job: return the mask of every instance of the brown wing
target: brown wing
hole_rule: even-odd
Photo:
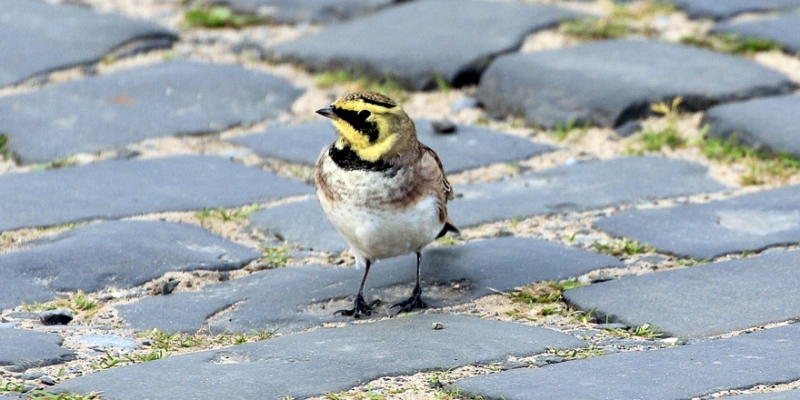
[[[440,221],[444,222],[445,226],[438,236],[442,236],[448,231],[459,233],[458,229],[452,221],[448,218],[447,212],[446,203],[454,198],[454,194],[451,186],[446,177],[441,161],[435,151],[426,146],[421,144],[422,152],[423,150],[422,166],[429,175],[433,177],[432,181],[436,187],[438,202]]]

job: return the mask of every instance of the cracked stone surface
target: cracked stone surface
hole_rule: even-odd
[[[766,150],[790,154],[796,157],[800,157],[800,134],[795,128],[800,122],[800,115],[796,112],[800,107],[800,95],[778,96],[722,105],[710,109],[704,116],[703,123],[710,126],[706,137],[713,138],[729,139],[734,137],[741,143],[757,150]]]
[[[344,390],[382,376],[411,374],[421,371],[440,370],[473,363],[487,363],[514,355],[519,356],[543,352],[550,348],[561,349],[585,346],[582,341],[571,336],[543,328],[451,315],[417,315],[366,324],[359,324],[333,329],[322,329],[229,348],[178,356],[131,366],[102,371],[59,384],[54,389],[83,393],[102,390],[104,397],[116,399],[172,398],[279,398],[286,396],[301,398]],[[166,376],[170,377],[171,385],[152,385]],[[444,329],[434,331],[431,327],[434,322],[442,322]],[[251,383],[264,381],[270,382],[264,386]]]
[[[755,21],[745,22],[729,22],[718,24],[713,27],[712,32],[719,33],[731,33],[746,36],[752,36],[771,40],[779,43],[786,52],[792,54],[800,52],[800,38],[797,27],[800,26],[800,12],[796,12],[772,18]],[[800,1],[797,1],[797,7],[800,7]]]
[[[651,104],[682,96],[684,108],[695,110],[703,110],[718,103],[743,100],[753,97],[789,93],[793,90],[793,84],[786,75],[743,58],[682,45],[643,40],[610,40],[539,52],[514,54],[500,57],[491,64],[480,81],[478,96],[489,114],[498,116],[511,115],[524,117],[531,124],[552,128],[558,123],[576,122],[580,126],[587,122],[604,127],[615,127],[648,114]]]
[[[520,176],[496,182],[459,185],[454,188],[456,193],[464,196],[448,203],[449,214],[458,226],[474,226],[486,222],[568,211],[580,211],[626,203],[637,203],[654,199],[725,190],[725,186],[708,177],[706,167],[686,161],[657,157],[630,157],[598,161],[590,161]]]
[[[719,20],[731,18],[740,14],[749,13],[760,13],[780,11],[800,7],[800,0],[727,0],[723,1],[715,0],[674,0],[673,2],[681,9],[685,11],[690,18],[710,18],[715,20]]]
[[[277,328],[282,332],[302,329],[327,322],[343,321],[342,317],[331,315],[334,311],[351,305],[364,270],[316,266],[301,266],[266,271],[232,281],[207,286],[197,292],[176,293],[167,297],[151,297],[118,307],[120,314],[134,329],[143,330],[155,327],[170,332],[194,332],[209,323],[208,318],[221,310],[236,304],[234,308],[214,317],[210,324],[214,330],[232,332],[249,332],[253,329]],[[422,261],[423,296],[430,307],[440,307],[461,304],[498,291],[506,291],[536,281],[575,277],[595,269],[622,266],[616,258],[545,241],[526,238],[501,238],[480,241],[458,246],[431,248],[424,251]],[[377,262],[371,271],[365,292],[365,298],[381,298],[384,302],[379,310],[382,315],[393,302],[408,297],[413,287],[415,268],[414,255]]]
[[[0,87],[18,83],[34,76],[65,68],[97,62],[107,54],[114,52],[121,55],[171,46],[178,37],[173,31],[148,22],[132,20],[120,15],[93,12],[90,8],[73,5],[59,5],[37,0],[3,0],[0,4],[0,46],[2,53],[0,60]]]
[[[774,253],[748,258],[623,278],[568,291],[563,294],[567,301],[585,310],[596,309],[598,313],[633,327],[651,323],[669,336],[699,338],[789,320],[800,318],[800,294],[796,289],[797,267],[800,263],[800,251],[779,251]]]
[[[331,23],[366,15],[379,9],[393,4],[396,0],[226,0],[227,4],[231,5],[234,9],[257,14],[268,18],[272,21],[283,24],[295,24],[307,22],[322,23]]]
[[[290,105],[303,92],[284,79],[236,66],[180,61],[173,61],[74,81],[19,95],[0,98],[0,129],[8,138],[8,148],[24,163],[46,162],[81,152],[92,152],[121,146],[154,137],[199,134],[223,130],[230,127],[276,117],[289,109]]]
[[[800,350],[800,324],[793,324],[731,338],[653,351],[625,352],[556,364],[536,369],[515,369],[494,374],[463,379],[452,385],[465,393],[480,395],[486,398],[571,400],[576,399],[594,400],[617,399],[650,399],[654,400],[699,397],[730,388],[745,388],[762,384],[768,385],[800,379],[800,367],[795,361],[795,356]],[[578,382],[581,384],[565,384],[565,382]]]
[[[75,354],[70,350],[60,347],[64,340],[60,336],[53,334],[20,329],[9,328],[0,330],[0,366],[4,366],[13,372],[19,372],[34,367],[52,365],[75,359]]]
[[[10,278],[0,281],[0,309],[7,309],[25,303],[50,301],[60,292],[74,292],[79,290],[93,292],[112,287],[123,289],[140,285],[162,276],[168,271],[215,270],[229,270],[238,268],[261,256],[259,252],[226,240],[199,227],[183,224],[155,221],[112,221],[75,228],[51,237],[31,242],[26,249],[0,255],[0,270]]]
[[[429,121],[417,119],[416,124],[418,137],[421,142],[435,150],[439,156],[447,173],[454,173],[490,164],[520,160],[555,150],[553,146],[538,143],[480,127],[461,125],[456,126],[456,132],[443,134],[434,131]],[[262,134],[233,138],[231,142],[248,147],[260,155],[314,166],[322,148],[336,141],[337,136],[333,127],[329,120],[302,124],[281,126],[269,129]]]
[[[218,207],[234,207],[296,195],[313,193],[313,188],[259,169],[250,168],[214,156],[177,156],[159,159],[109,161],[74,167],[23,174],[9,174],[0,176],[0,231],[29,227],[49,226],[95,219],[114,219],[126,216],[167,211],[184,211]],[[54,198],[59,199],[58,207],[51,206]]]
[[[696,259],[713,258],[725,254],[761,250],[774,245],[797,243],[800,239],[800,184],[702,204],[692,204],[675,207],[644,210],[629,209],[608,218],[595,221],[595,227],[616,236],[627,237],[653,246],[663,251]]]
[[[491,60],[498,55],[512,51],[520,47],[525,36],[536,31],[556,26],[562,20],[579,17],[578,13],[551,6],[463,0],[419,0],[395,6],[368,16],[326,28],[317,33],[271,48],[273,59],[300,63],[312,71],[352,70],[377,80],[390,77],[406,88],[416,90],[436,88],[436,74],[455,87],[475,83]]]

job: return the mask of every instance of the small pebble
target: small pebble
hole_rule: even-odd
[[[21,375],[22,380],[34,380],[39,378],[45,375],[45,373],[44,372],[36,371],[29,371],[31,372],[26,372]]]
[[[39,318],[41,322],[45,325],[65,325],[73,320],[73,316],[71,311],[66,309],[58,309],[54,310],[50,310],[39,313]]]
[[[434,132],[442,134],[448,134],[455,133],[457,128],[455,124],[448,120],[439,120],[435,121],[431,121],[431,125]]]
[[[153,295],[166,295],[171,294],[181,281],[177,280],[171,278],[171,279],[165,282],[159,283],[153,290]]]
[[[432,325],[432,329],[435,330],[440,330],[444,329],[444,327],[442,323],[438,322],[434,322]]]
[[[56,383],[51,377],[47,376],[43,376],[42,378],[41,376],[40,382],[43,384],[51,386],[56,384]]]

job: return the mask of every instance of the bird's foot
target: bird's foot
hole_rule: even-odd
[[[353,309],[345,309],[337,310],[333,315],[340,314],[343,316],[351,316],[356,319],[362,316],[370,316],[374,312],[374,308],[382,302],[378,299],[377,299],[369,303],[367,303],[361,293],[359,293],[355,300]]]
[[[428,307],[426,303],[421,298],[422,291],[420,287],[416,286],[412,292],[411,297],[406,300],[397,303],[391,306],[392,309],[399,307],[397,314],[404,312],[409,312],[415,309],[423,309]]]

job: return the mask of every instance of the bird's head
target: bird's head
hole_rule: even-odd
[[[348,94],[334,101],[330,106],[316,111],[319,114],[332,119],[339,136],[339,138],[334,145],[339,149],[349,146],[361,159],[371,162],[392,157],[402,150],[405,145],[413,142],[416,135],[413,122],[398,104],[388,97],[374,92],[360,92]]]

